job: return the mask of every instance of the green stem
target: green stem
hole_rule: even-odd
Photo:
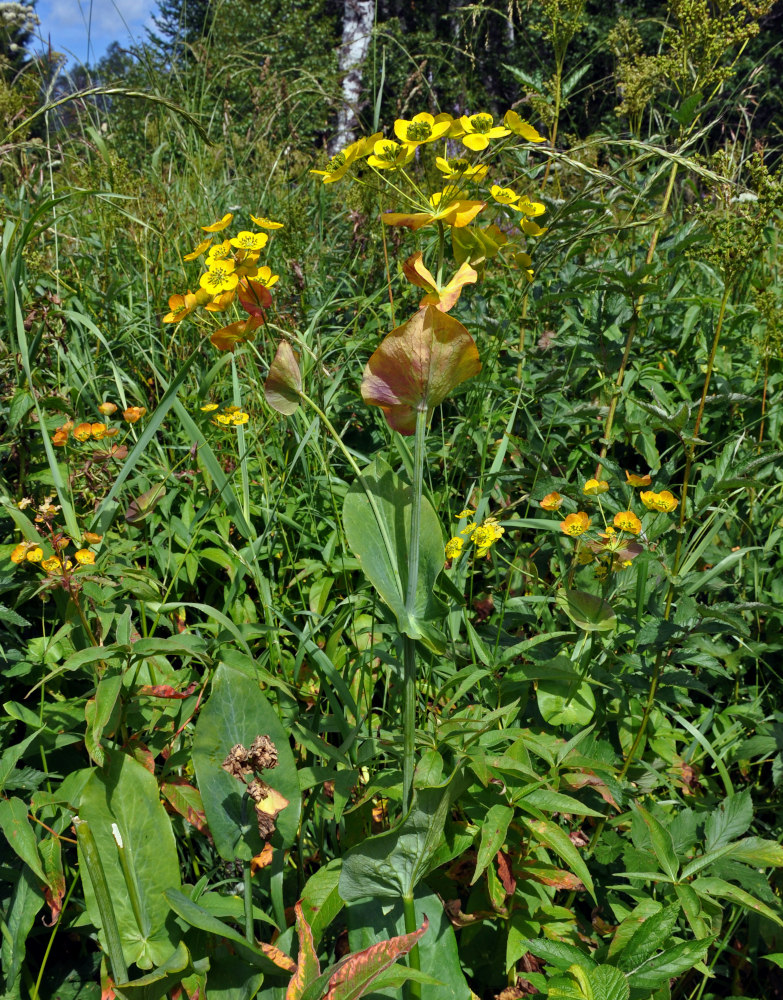
[[[405,929],[406,935],[417,931],[417,922],[413,895],[404,895],[403,900],[403,908]],[[407,1000],[421,1000],[421,982],[409,981],[406,984],[406,994]],[[417,971],[421,969],[419,947],[417,942],[408,954],[408,965]]]
[[[245,932],[245,936],[248,942],[253,946],[255,945],[253,915],[252,888],[251,873],[251,863],[248,861],[243,861],[243,884]]]
[[[417,412],[414,449],[412,506],[408,550],[407,582],[405,608],[409,619],[414,616],[418,583],[421,511],[423,489],[424,449],[427,425],[427,406],[421,406]],[[412,803],[415,753],[416,699],[416,658],[415,639],[405,635],[404,642],[403,744],[403,814],[407,813]]]
[[[74,823],[77,839],[93,889],[100,916],[108,953],[109,964],[114,982],[120,984],[128,982],[128,969],[125,961],[118,927],[106,878],[95,839],[87,822],[74,816]]]
[[[117,848],[120,864],[134,915],[140,934],[144,936],[148,934],[150,929],[149,923],[145,917],[135,877],[128,856],[128,850],[125,845],[117,824],[112,823],[112,832]]]

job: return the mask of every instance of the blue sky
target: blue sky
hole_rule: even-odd
[[[157,10],[156,0],[37,0],[36,11],[41,23],[39,31],[43,44],[47,45],[50,36],[53,49],[68,55],[70,63],[93,63],[103,55],[110,42],[117,41],[123,46],[144,38],[144,28],[150,21],[150,15]],[[89,55],[88,50],[88,24],[89,28]]]

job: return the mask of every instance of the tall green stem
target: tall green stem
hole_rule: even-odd
[[[406,599],[405,605],[408,616],[414,616],[418,581],[421,512],[421,505],[423,490],[424,448],[426,433],[427,411],[425,406],[419,409],[417,413],[414,448],[413,487],[408,554]],[[405,635],[404,642],[403,746],[403,813],[407,813],[412,803],[413,783],[415,760],[416,694],[416,657],[415,640]]]
[[[417,922],[414,899],[412,895],[403,897],[404,924],[406,935],[415,932],[417,928]],[[406,984],[406,1000],[420,1000],[422,993],[422,983],[409,980]],[[410,967],[417,970],[421,969],[419,948],[418,943],[413,946],[408,956],[408,963]]]

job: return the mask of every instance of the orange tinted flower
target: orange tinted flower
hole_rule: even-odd
[[[75,427],[73,433],[74,437],[80,442],[88,441],[92,433],[92,423],[81,423]]]
[[[64,426],[56,429],[53,435],[52,440],[53,445],[60,448],[66,444],[69,436],[69,429]]]
[[[11,554],[10,558],[13,563],[18,564],[22,563],[26,559],[26,554],[30,547],[30,543],[19,543],[14,549]]]
[[[581,535],[589,529],[591,521],[587,514],[580,510],[579,512],[568,515],[561,524],[561,528],[563,532],[572,537],[577,537]]]
[[[557,511],[560,507],[563,501],[563,497],[558,492],[554,491],[545,496],[540,502],[540,506],[547,511]]]
[[[91,429],[92,437],[96,440],[102,440],[106,435],[107,428],[105,424],[96,422],[91,425]]]
[[[117,405],[111,402],[104,401],[97,407],[100,413],[106,416],[110,416],[114,414],[118,409]]]
[[[123,416],[126,421],[130,423],[137,423],[147,412],[146,407],[132,406],[123,411]]]
[[[669,490],[664,490],[657,494],[655,505],[655,509],[659,511],[669,513],[675,510],[678,505],[678,501]]]
[[[41,561],[41,566],[47,574],[52,574],[60,572],[61,568],[60,560],[55,556],[51,556]]]
[[[633,487],[638,487],[649,486],[651,483],[651,478],[649,474],[640,476],[635,474],[633,474],[626,470],[626,474],[627,484]]]
[[[97,544],[101,542],[104,536],[88,531],[84,533],[83,539],[85,543],[92,544]]]
[[[641,530],[641,522],[637,516],[631,511],[621,511],[616,514],[613,521],[614,525],[621,530],[637,536]]]

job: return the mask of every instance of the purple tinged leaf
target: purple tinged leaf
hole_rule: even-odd
[[[447,314],[430,305],[418,312],[406,323],[390,332],[370,358],[364,372],[361,389],[363,399],[367,404],[381,407],[391,428],[405,435],[414,434],[417,410],[425,407],[429,415],[457,385],[482,370],[476,345],[464,326]]]
[[[380,942],[349,956],[341,962],[329,981],[324,1000],[357,1000],[365,994],[379,975],[399,958],[409,953],[428,929],[429,922],[425,915],[423,925],[416,931]]]
[[[299,397],[302,387],[302,380],[297,356],[288,342],[283,339],[278,346],[275,357],[271,365],[264,389],[265,397],[269,405],[277,411],[286,415],[292,415],[296,410],[299,404]]]
[[[133,500],[129,505],[124,515],[127,523],[133,526],[141,525],[152,513],[167,491],[165,485],[161,483],[153,487]]]
[[[296,971],[288,985],[285,996],[285,1000],[299,1000],[310,983],[314,982],[320,974],[320,966],[314,945],[312,932],[303,912],[301,901],[295,903],[296,929],[299,941],[299,951]]]

